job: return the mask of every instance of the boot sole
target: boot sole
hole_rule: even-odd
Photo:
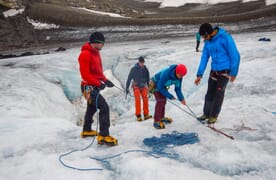
[[[96,135],[81,135],[81,138],[94,137],[98,135]]]
[[[116,142],[111,142],[99,141],[98,144],[103,145],[114,146],[118,144],[117,140]]]

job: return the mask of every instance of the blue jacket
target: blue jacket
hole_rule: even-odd
[[[218,32],[217,33],[211,40],[205,40],[204,42],[204,46],[200,64],[198,68],[197,75],[202,77],[206,68],[210,55],[212,59],[211,67],[211,70],[216,71],[229,70],[231,76],[237,76],[240,62],[240,55],[238,51],[234,41],[231,35],[227,33],[224,29],[220,28],[217,27]]]
[[[169,86],[174,84],[175,86],[175,91],[178,98],[181,102],[184,98],[184,97],[181,91],[182,79],[183,78],[179,79],[176,76],[175,70],[177,65],[172,65],[167,68],[162,70],[156,74],[155,74],[153,78],[152,78],[156,85],[156,87],[155,88],[163,95],[169,99],[173,99],[175,97],[170,93],[168,92],[168,88]]]

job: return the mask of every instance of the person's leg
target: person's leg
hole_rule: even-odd
[[[148,96],[148,88],[146,87],[142,88],[141,87],[141,92],[143,103],[143,111],[144,115],[149,115],[149,111]]]
[[[98,99],[96,100],[98,109],[100,110],[99,115],[100,132],[100,135],[103,136],[109,136],[110,119],[110,116],[109,107],[103,96],[99,94]]]
[[[91,103],[87,103],[87,107],[84,119],[84,122],[83,131],[91,131],[91,126],[93,122],[93,115],[94,115],[96,111],[96,107],[94,103],[93,102]]]
[[[161,120],[165,115],[165,109],[166,101],[166,97],[164,96],[159,92],[154,92],[154,94],[156,101],[154,116],[154,121],[156,122],[160,122]]]
[[[219,114],[220,113],[224,98],[225,90],[229,80],[227,77],[223,76],[219,76],[217,80],[217,83],[214,96],[212,107],[210,111],[210,117],[212,117],[217,118]]]
[[[96,110],[95,103],[94,105],[93,101],[87,101],[87,107],[84,119],[83,132],[85,131],[87,132],[91,131],[91,126],[93,122],[93,115],[95,114]],[[85,88],[82,84],[81,89],[82,94],[84,94]]]
[[[213,102],[216,91],[217,81],[215,80],[210,77],[209,76],[208,83],[208,87],[207,92],[205,96],[205,101],[203,111],[205,116],[210,117],[210,112],[213,105]]]
[[[138,87],[134,87],[133,89],[135,100],[135,115],[138,116],[136,117],[141,116],[141,102],[140,95],[141,97],[140,89]]]
[[[102,144],[100,145],[106,144],[110,146],[113,146],[118,144],[118,143],[117,139],[109,135],[110,120],[110,116],[109,107],[103,96],[99,94],[99,95],[96,101],[97,106],[100,111],[99,113],[99,117],[100,131],[97,137],[98,144]]]
[[[197,52],[199,47],[200,41],[196,41],[196,50]]]

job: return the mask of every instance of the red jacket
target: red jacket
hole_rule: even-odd
[[[78,59],[79,63],[80,72],[82,80],[81,83],[83,85],[90,85],[95,86],[97,87],[101,85],[101,81],[105,82],[107,79],[103,73],[102,63],[101,58],[99,51],[99,50],[93,48],[89,43],[86,43],[82,46],[81,51],[81,52]]]

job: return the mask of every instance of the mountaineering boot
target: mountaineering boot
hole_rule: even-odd
[[[168,117],[165,117],[161,119],[161,123],[162,122],[166,124],[168,124],[172,123],[173,119],[172,121],[172,118]]]
[[[83,138],[87,137],[91,137],[99,135],[98,134],[98,132],[94,130],[89,130],[91,131],[85,131],[81,132],[80,136]]]
[[[136,115],[137,119],[137,121],[142,121],[143,120],[141,116],[142,115]]]
[[[209,118],[209,117],[203,114],[203,115],[196,118],[198,119],[196,120],[203,121]]]
[[[216,123],[217,119],[216,117],[210,117],[207,122],[208,124],[212,124]]]
[[[105,144],[109,146],[114,146],[118,144],[118,143],[117,139],[111,136],[104,136],[98,135],[97,138],[98,144],[103,145]]]
[[[144,120],[148,120],[148,119],[152,118],[152,115],[144,115]]]
[[[159,122],[154,122],[153,126],[157,129],[164,129],[165,127],[164,123],[161,121]]]

